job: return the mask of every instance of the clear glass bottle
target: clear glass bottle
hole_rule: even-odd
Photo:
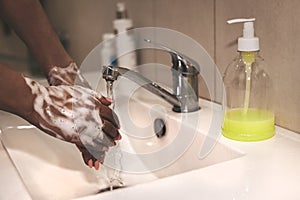
[[[270,77],[266,71],[266,64],[261,56],[259,52],[258,39],[257,40],[257,44],[252,47],[256,48],[251,48],[245,44],[244,48],[239,44],[238,56],[228,65],[223,78],[226,92],[226,105],[222,129],[222,134],[228,138],[241,141],[258,141],[267,139],[273,136],[275,131],[274,124],[274,116],[272,92],[272,82]]]

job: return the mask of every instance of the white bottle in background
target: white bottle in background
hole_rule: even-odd
[[[135,42],[132,36],[127,31],[133,28],[133,24],[132,20],[128,18],[126,7],[124,2],[118,2],[117,5],[116,19],[113,22],[113,26],[116,34],[119,34],[116,39],[116,49],[118,57],[117,62],[119,66],[124,67],[131,69],[135,69],[137,64],[137,59],[136,52],[134,51],[130,51],[135,49]]]
[[[101,66],[114,65],[115,65],[116,59],[116,48],[115,39],[114,41],[115,35],[112,33],[104,33],[102,36],[103,44],[101,50]]]

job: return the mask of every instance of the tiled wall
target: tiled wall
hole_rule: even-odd
[[[215,60],[220,72],[223,74],[226,67],[236,54],[236,38],[241,35],[242,25],[227,25],[226,20],[238,17],[253,17],[257,19],[255,26],[256,34],[260,37],[261,53],[269,65],[268,70],[273,79],[275,91],[274,93],[276,120],[276,124],[300,133],[300,86],[299,82],[300,68],[300,27],[300,1],[296,0],[178,0],[125,0],[130,16],[133,20],[135,27],[156,26],[174,29],[187,35],[199,42]],[[48,15],[58,30],[63,30],[69,33],[70,41],[70,53],[79,64],[84,58],[101,40],[102,33],[112,31],[112,21],[115,16],[115,5],[118,0],[44,0]],[[168,58],[156,54],[145,58],[151,62],[166,62]],[[200,96],[209,97],[204,82],[200,80]],[[155,72],[157,77],[165,75]]]

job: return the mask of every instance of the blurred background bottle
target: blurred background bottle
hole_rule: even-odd
[[[133,28],[133,24],[132,20],[128,17],[128,13],[124,2],[118,2],[117,5],[116,15],[116,19],[113,22],[114,31],[117,36],[116,39],[117,61],[118,65],[124,67],[131,69],[135,69],[137,64],[137,57],[136,52],[131,50],[135,50],[135,42],[131,34],[131,33],[127,31]]]

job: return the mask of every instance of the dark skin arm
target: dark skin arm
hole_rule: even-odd
[[[73,60],[64,49],[51,25],[38,0],[0,0],[0,15],[16,32],[28,47],[47,78],[50,71],[56,67],[63,68],[68,67]],[[26,120],[35,125],[39,124],[39,120],[30,118],[33,109],[34,97],[30,90],[26,84],[22,75],[7,68],[3,65],[0,65],[0,109],[17,115],[22,117]],[[103,162],[103,160],[96,160],[87,150],[84,145],[74,142],[82,154],[84,162],[91,167],[99,168],[99,162]],[[110,103],[108,99],[101,99],[103,106],[107,107]],[[121,138],[114,135],[113,139]],[[60,86],[61,83],[57,84],[51,84]],[[72,86],[72,83],[66,84]],[[22,102],[17,100],[22,99]],[[58,135],[60,134],[58,130]]]
[[[59,66],[64,67],[69,65],[72,61],[72,59],[65,50],[60,42],[58,37],[54,31],[45,13],[38,0],[0,0],[0,14],[3,19],[11,26],[24,42],[28,47],[38,63],[42,68],[43,72],[47,75],[50,69],[54,66]]]

